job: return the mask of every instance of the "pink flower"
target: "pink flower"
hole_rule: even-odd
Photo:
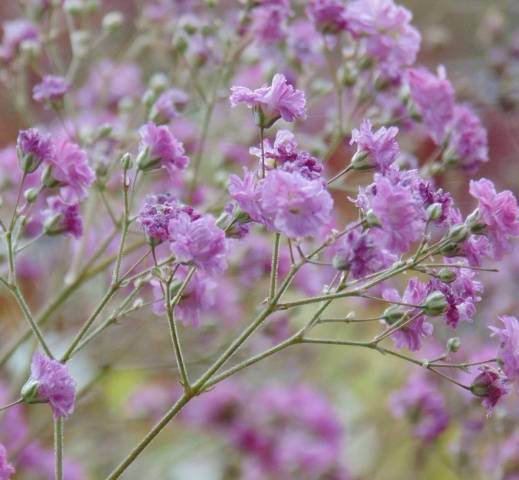
[[[188,101],[188,97],[186,93],[180,90],[171,88],[167,90],[160,94],[160,95],[154,104],[150,116],[158,123],[166,123],[178,117],[179,115],[178,110],[184,107]]]
[[[348,4],[347,13],[349,28],[354,35],[364,37],[368,54],[377,60],[379,66],[383,73],[391,78],[400,76],[402,67],[413,65],[419,50],[421,38],[419,33],[410,23],[412,19],[412,13],[402,6],[398,6],[391,0],[356,0]]]
[[[182,143],[173,135],[168,127],[164,125],[158,126],[151,122],[141,127],[139,131],[141,138],[141,157],[139,161],[139,168],[143,170],[148,170],[161,167],[166,169],[171,178],[174,178],[179,170],[183,170],[189,165],[189,158],[185,155],[185,151]]]
[[[490,328],[494,335],[497,335],[501,343],[498,355],[503,370],[508,379],[513,382],[519,387],[519,322],[516,317],[508,316],[500,316],[499,319],[505,328],[491,327]]]
[[[171,220],[168,227],[170,238],[170,242],[171,251],[175,254],[177,262],[191,262],[199,268],[210,273],[221,273],[227,266],[225,233],[216,224],[214,219],[211,215],[207,214],[193,220],[187,213],[180,213],[177,218]]]
[[[15,472],[15,470],[12,465],[8,463],[7,458],[7,453],[3,445],[0,443],[0,480],[9,480]]]
[[[407,348],[412,351],[419,351],[422,345],[422,337],[426,337],[432,335],[433,331],[433,325],[425,320],[424,315],[420,315],[412,321],[403,327],[390,334],[397,348]],[[394,289],[385,289],[382,296],[389,301],[400,301],[414,305],[422,305],[427,296],[428,292],[427,286],[414,277],[409,282],[401,300],[398,292]],[[416,308],[406,313],[411,316],[415,316],[418,313]]]
[[[341,31],[345,30],[348,25],[348,19],[346,13],[346,4],[341,0],[309,0],[306,12],[308,16],[315,24],[316,28],[324,33],[338,33]]]
[[[443,396],[438,389],[433,386],[430,381],[421,376],[416,376],[411,378],[403,388],[398,392],[391,395],[390,404],[392,413],[398,418],[408,417],[414,427],[414,434],[419,438],[427,442],[433,441],[447,428],[449,421],[449,416]]]
[[[51,359],[37,351],[33,358],[31,366],[31,376],[28,382],[24,386],[22,390],[22,395],[27,403],[42,402],[49,402],[55,417],[67,417],[73,412],[74,408],[76,392],[75,382],[70,375],[66,366],[56,360]]]
[[[509,241],[510,237],[519,235],[519,212],[516,199],[512,192],[506,190],[497,194],[493,183],[489,180],[484,178],[477,181],[470,181],[470,194],[478,200],[478,206],[482,221],[486,226],[485,234],[490,241],[492,246],[494,259],[500,259],[509,249]]]
[[[275,229],[292,238],[298,238],[319,235],[320,230],[330,222],[333,206],[333,199],[320,181],[307,180],[297,173],[289,173],[284,171],[274,170],[268,174],[262,186],[261,206],[264,214]]]
[[[51,167],[51,175],[53,180],[57,182],[60,187],[60,195],[65,202],[73,204],[77,203],[87,196],[87,190],[95,180],[95,173],[88,163],[87,153],[76,144],[66,139],[62,139],[57,143],[54,156],[50,158],[47,162]]]
[[[408,70],[407,78],[409,85],[411,96],[418,112],[422,117],[425,125],[436,144],[442,143],[445,139],[448,127],[453,118],[454,112],[454,90],[446,75],[445,69],[440,66],[436,76],[424,68],[416,68]]]
[[[261,4],[252,9],[251,16],[251,30],[257,40],[267,45],[278,43],[286,38],[287,22],[288,17],[291,13],[288,3],[280,2]]]
[[[261,188],[258,182],[256,175],[244,168],[244,177],[242,179],[236,175],[231,175],[229,178],[229,186],[228,188],[231,198],[237,202],[241,210],[248,214],[251,218],[253,220],[260,223],[267,223],[262,211],[261,200]]]
[[[33,99],[38,102],[53,102],[51,103],[59,102],[69,90],[70,86],[66,79],[60,76],[48,75],[43,77],[42,81],[33,88]]]
[[[52,196],[47,199],[48,206],[49,208],[43,212],[45,232],[49,235],[68,234],[76,238],[82,237],[83,229],[83,224],[79,204],[67,204],[58,196]]]
[[[243,102],[250,108],[256,108],[260,110],[265,118],[261,123],[262,127],[267,127],[271,125],[280,117],[289,122],[299,119],[306,119],[305,107],[306,103],[304,92],[294,89],[294,87],[288,83],[284,75],[277,73],[274,77],[270,86],[264,86],[258,89],[254,90],[241,86],[235,86],[231,88],[230,103],[233,108]]]
[[[470,391],[476,396],[482,398],[482,404],[487,410],[487,415],[490,416],[493,412],[495,406],[501,398],[509,392],[509,389],[505,382],[505,380],[497,370],[487,366],[484,366],[479,368],[480,372],[474,379],[470,387]]]
[[[36,129],[32,128],[27,130],[21,130],[18,135],[17,144],[17,148],[22,157],[22,170],[28,173],[34,172],[41,164],[43,162],[52,162],[55,152],[53,143],[49,135],[40,132]]]
[[[454,110],[454,117],[450,137],[449,146],[462,169],[470,175],[475,173],[483,163],[488,162],[488,146],[487,131],[482,125],[480,120],[468,106],[462,105],[457,105]]]
[[[24,18],[20,18],[13,20],[4,22],[2,26],[3,28],[3,36],[2,43],[0,46],[0,59],[6,62],[11,62],[16,56],[20,52],[20,48],[24,42],[28,41],[35,42],[39,42],[39,33],[37,27],[32,23]]]
[[[386,172],[396,159],[400,151],[396,137],[399,128],[393,127],[388,128],[382,127],[375,132],[373,132],[371,123],[369,119],[365,119],[362,123],[359,129],[353,129],[350,144],[357,144],[357,152],[351,164],[355,164],[355,159],[360,160],[359,165],[361,170],[363,165],[370,167],[374,167],[381,172]]]

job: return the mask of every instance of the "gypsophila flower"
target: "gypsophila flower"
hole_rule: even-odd
[[[275,170],[268,174],[262,186],[261,209],[275,229],[290,237],[295,238],[311,236],[317,236],[322,228],[330,222],[333,205],[333,199],[321,182],[308,180],[298,174]]]
[[[396,137],[399,128],[393,127],[388,128],[382,127],[373,133],[373,127],[369,119],[364,119],[359,129],[353,129],[350,144],[357,144],[357,151],[352,160],[352,166],[357,169],[362,169],[374,167],[378,171],[385,173],[396,159],[400,151]]]
[[[366,48],[369,55],[377,61],[380,69],[384,74],[392,78],[400,76],[403,67],[412,65],[415,61],[420,45],[421,38],[419,32],[411,25],[412,15],[410,11],[403,7],[395,4],[393,0],[355,0],[348,4],[347,13],[349,24],[349,29],[356,36],[365,37]]]
[[[55,152],[53,143],[49,134],[40,133],[35,127],[27,130],[21,130],[18,135],[17,143],[17,147],[22,165],[22,170],[26,173],[34,172],[43,162],[47,163],[52,162]]]
[[[413,426],[414,435],[427,443],[433,441],[448,427],[449,421],[449,414],[447,410],[443,396],[439,390],[429,381],[422,375],[418,375],[411,378],[401,390],[393,394],[390,399],[390,407],[393,415],[399,418],[408,417]]]
[[[418,112],[421,116],[429,134],[436,144],[441,144],[445,139],[448,127],[453,118],[454,112],[454,90],[451,84],[447,78],[445,68],[440,65],[436,75],[423,68],[408,69],[407,79],[410,91],[411,97]]]
[[[494,259],[500,259],[509,249],[509,241],[511,237],[519,235],[519,211],[516,199],[512,192],[507,190],[497,193],[493,183],[489,180],[484,178],[477,181],[470,181],[470,194],[478,200],[478,207],[482,222],[486,225],[485,234],[491,242]]]
[[[0,480],[8,480],[15,474],[15,470],[13,466],[8,462],[7,457],[7,453],[5,447],[0,443]]]
[[[198,218],[194,219],[186,213],[181,212],[178,216],[170,221],[168,226],[171,250],[179,262],[191,262],[199,268],[210,273],[221,273],[227,267],[225,233],[216,225],[214,217],[208,214],[203,215]]]
[[[515,317],[503,315],[499,317],[499,319],[503,325],[503,328],[493,327],[494,326],[489,327],[494,335],[498,336],[501,343],[498,355],[503,370],[508,379],[516,384],[516,387],[519,387],[519,321]]]
[[[68,234],[78,239],[83,233],[83,224],[79,204],[67,204],[58,196],[52,196],[47,199],[48,209],[43,212],[45,234],[51,235]]]
[[[2,43],[0,46],[0,59],[6,62],[12,62],[18,53],[19,54],[21,46],[25,42],[39,42],[39,32],[36,26],[28,20],[23,18],[13,20],[2,23],[3,33]]]
[[[150,115],[154,122],[159,124],[168,122],[176,118],[180,115],[179,110],[183,108],[187,103],[189,98],[187,94],[180,90],[172,88],[161,93],[155,102],[151,110]]]
[[[22,396],[27,403],[42,402],[49,403],[55,417],[57,418],[69,416],[73,412],[74,408],[76,393],[76,388],[75,383],[70,375],[66,366],[58,361],[49,358],[43,354],[37,352],[33,357],[31,368],[31,377],[22,389]]]
[[[38,102],[48,102],[55,104],[63,99],[63,98],[70,88],[70,85],[66,79],[60,76],[52,75],[45,75],[41,82],[34,86],[33,91],[33,99]]]
[[[267,127],[271,125],[280,117],[286,121],[291,122],[297,119],[306,119],[306,113],[305,109],[306,103],[304,92],[297,90],[291,85],[287,81],[284,75],[278,73],[274,77],[270,86],[266,85],[258,89],[254,90],[241,86],[233,86],[231,89],[230,101],[232,108],[244,102],[249,108],[258,109],[260,118],[260,126]]]
[[[171,178],[175,178],[180,170],[184,170],[189,165],[189,158],[185,155],[185,151],[183,145],[172,133],[168,127],[164,125],[158,126],[150,122],[138,129],[141,139],[140,146],[141,150],[139,166],[142,170],[148,170],[162,167],[166,169]]]
[[[479,368],[480,373],[475,377],[470,386],[470,391],[476,396],[482,398],[482,405],[486,408],[488,417],[492,414],[496,405],[503,396],[510,392],[502,375],[495,369],[487,366],[483,366]]]
[[[306,12],[308,16],[314,23],[317,29],[327,34],[331,34],[338,33],[346,29],[348,25],[348,20],[346,12],[346,6],[342,0],[309,0]]]
[[[281,41],[286,37],[287,24],[287,20],[291,12],[288,2],[279,1],[277,2],[264,2],[252,9],[251,16],[251,31],[256,39],[262,43],[268,45],[277,43]]]
[[[488,146],[487,131],[482,125],[478,116],[467,105],[457,105],[454,110],[454,115],[451,130],[448,149],[446,155],[453,155],[455,160],[465,172],[470,175],[474,174],[484,163],[488,162]]]
[[[55,150],[55,155],[45,161],[51,168],[49,175],[50,186],[57,184],[60,188],[60,195],[66,203],[74,204],[84,199],[88,193],[88,189],[95,180],[95,173],[89,164],[86,152],[75,143],[67,139],[63,138],[57,142]]]

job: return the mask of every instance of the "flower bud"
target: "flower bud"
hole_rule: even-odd
[[[149,88],[155,92],[160,93],[167,89],[169,85],[168,76],[162,72],[159,72],[154,74],[151,78],[149,82]]]
[[[444,246],[441,250],[441,252],[444,256],[451,257],[458,256],[460,252],[460,248],[458,244],[453,242],[450,242]]]
[[[83,58],[88,52],[91,44],[91,36],[89,32],[85,30],[78,30],[71,33],[70,38],[72,49],[74,56],[79,58]]]
[[[120,163],[121,161],[121,165],[124,170],[130,170],[132,167],[132,158],[130,153],[126,152],[121,158]]]
[[[454,352],[452,353],[458,352],[461,346],[461,341],[459,337],[452,337],[448,339],[447,344],[447,348],[448,352]]]
[[[447,268],[443,268],[438,272],[437,277],[438,279],[445,283],[450,283],[456,280],[457,276],[455,272],[452,270]]]
[[[34,60],[39,56],[40,50],[40,43],[34,40],[26,40],[21,43],[20,48],[21,52],[25,59],[30,60]]]
[[[427,209],[427,218],[432,221],[437,220],[441,217],[443,211],[442,206],[440,203],[432,203]]]
[[[343,255],[337,255],[337,254],[333,257],[332,262],[332,267],[340,271],[348,271],[351,265],[351,263],[350,259]]]
[[[124,17],[122,13],[118,11],[112,11],[105,15],[102,20],[102,26],[105,31],[112,33],[118,30],[124,23]]]
[[[111,135],[112,131],[113,131],[113,127],[112,125],[108,123],[103,123],[105,124],[100,125],[97,130],[97,138],[105,138]]]
[[[448,304],[444,294],[438,291],[435,291],[428,295],[422,307],[424,313],[428,316],[436,316],[440,315],[446,311]]]
[[[479,209],[475,209],[472,213],[468,215],[465,221],[465,225],[469,228],[472,233],[477,234],[483,234],[487,228],[487,225],[481,221],[481,217]]]
[[[21,392],[21,396],[24,402],[28,404],[40,403],[39,395],[38,394],[39,382],[31,378],[22,386]]]
[[[142,98],[142,102],[147,108],[151,108],[151,107],[156,100],[156,93],[152,90],[148,89],[150,90],[146,90]]]
[[[364,218],[364,222],[365,226],[369,228],[372,227],[380,227],[381,225],[379,220],[375,213],[371,210],[369,210],[366,214]]]
[[[360,171],[368,170],[374,168],[374,165],[370,156],[369,153],[363,150],[358,150],[353,156],[351,161],[351,165],[353,169]]]
[[[400,306],[392,305],[386,309],[383,314],[383,319],[388,325],[392,325],[401,320],[405,316],[405,311]]]
[[[39,192],[39,190],[35,188],[30,188],[24,191],[24,197],[28,203],[32,203],[37,199]]]
[[[456,225],[450,228],[449,232],[448,233],[448,239],[456,244],[464,242],[469,237],[470,233],[466,226],[462,224],[459,225]]]

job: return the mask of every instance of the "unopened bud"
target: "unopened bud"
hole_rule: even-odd
[[[336,269],[340,271],[348,271],[351,265],[351,261],[346,256],[336,254],[333,258],[332,262],[332,266]]]
[[[400,306],[394,305],[389,306],[391,307],[386,308],[386,309],[383,314],[383,318],[386,322],[388,325],[392,325],[399,321],[404,317],[405,313],[405,312]]]
[[[38,189],[34,188],[30,188],[24,191],[24,197],[28,203],[33,203],[36,199],[38,197],[39,191]]]
[[[128,170],[132,168],[132,158],[130,153],[126,152],[121,158],[120,163],[121,161],[121,165],[124,170]]]
[[[124,17],[122,13],[118,11],[113,11],[105,15],[102,20],[102,26],[105,31],[112,33],[118,30],[124,23]]]
[[[459,337],[453,337],[448,339],[447,344],[447,350],[454,353],[458,352],[461,346],[461,341]]]
[[[159,72],[154,74],[151,78],[149,82],[149,88],[157,93],[161,93],[168,88],[169,84],[168,78],[166,74],[162,72]]]
[[[85,30],[78,30],[71,33],[70,38],[72,49],[74,56],[79,58],[83,58],[88,52],[91,44],[91,36],[89,32]]]
[[[432,221],[437,220],[441,217],[443,210],[442,205],[439,203],[432,203],[427,209],[427,215],[428,219]]]
[[[461,243],[465,241],[469,237],[470,233],[466,226],[462,224],[458,225],[452,226],[448,233],[448,239],[453,242],[456,243]]]
[[[452,270],[447,268],[443,268],[438,272],[437,277],[439,279],[445,283],[449,283],[453,282],[456,278],[457,277],[456,273]]]
[[[359,150],[354,154],[352,158],[351,163],[352,168],[359,171],[368,170],[374,168],[374,166],[370,154],[364,150]]]
[[[377,227],[381,226],[380,222],[378,218],[375,213],[371,210],[369,210],[366,214],[364,220],[365,225],[369,228],[372,227]]]
[[[428,295],[422,307],[424,312],[428,316],[436,316],[440,315],[445,312],[448,307],[448,304],[444,294],[438,291],[435,291]]]

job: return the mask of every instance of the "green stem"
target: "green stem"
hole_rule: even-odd
[[[54,418],[54,439],[55,461],[55,480],[63,480],[63,420],[60,418]]]
[[[279,233],[275,233],[274,244],[272,256],[271,269],[270,281],[269,298],[270,299],[274,298],[277,287],[277,279],[278,275],[279,259],[280,241],[281,237]]]

